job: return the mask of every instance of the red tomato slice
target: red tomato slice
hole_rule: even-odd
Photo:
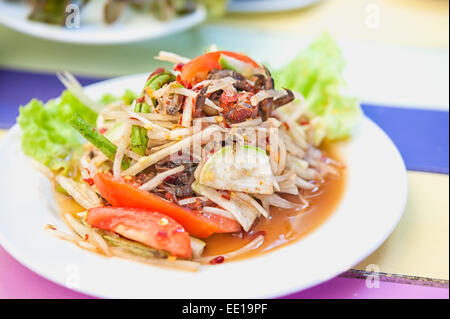
[[[124,207],[141,208],[159,212],[171,217],[178,222],[192,235],[201,238],[206,238],[215,233],[228,233],[240,231],[240,225],[235,221],[228,218],[213,214],[194,210],[190,210],[168,201],[158,196],[142,190],[123,181],[115,180],[110,174],[100,173],[94,177],[94,181],[101,195],[113,206]]]
[[[215,68],[220,69],[222,68],[219,62],[220,57],[222,54],[250,64],[257,68],[260,68],[260,65],[246,55],[228,51],[217,51],[215,52],[210,52],[202,55],[190,61],[182,67],[182,70],[180,75],[182,84],[186,86],[193,85],[206,79],[209,72],[210,71]]]
[[[115,232],[123,236],[154,248],[167,251],[176,256],[184,258],[191,258],[191,248],[189,235],[181,225],[171,218],[160,213],[142,209],[114,207],[101,207],[88,210],[87,221],[92,226],[102,229]]]

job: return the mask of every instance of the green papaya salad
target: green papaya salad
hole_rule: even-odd
[[[308,212],[317,197],[327,196],[326,184],[329,179],[338,180],[345,166],[320,147],[325,142],[348,137],[361,114],[358,100],[339,94],[342,83],[342,59],[339,49],[328,35],[324,35],[286,66],[271,73],[268,68],[246,55],[236,52],[212,50],[193,59],[162,51],[156,59],[173,63],[173,69],[158,68],[151,73],[138,93],[128,90],[120,97],[108,94],[99,101],[92,101],[69,73],[59,75],[68,89],[60,98],[44,103],[35,99],[20,109],[19,124],[22,130],[22,147],[25,154],[36,160],[57,185],[57,190],[78,204],[83,209],[75,213],[62,212],[62,217],[74,234],[68,234],[48,224],[46,230],[55,236],[72,242],[85,249],[108,256],[124,257],[152,264],[195,270],[202,264],[219,264],[257,250],[273,248],[275,239],[289,237],[292,227],[279,228],[277,238],[269,234],[271,225],[287,210],[286,223],[292,222],[292,218]],[[231,246],[223,244],[227,239],[233,242]]]

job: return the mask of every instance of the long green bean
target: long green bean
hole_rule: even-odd
[[[117,148],[114,144],[101,134],[92,126],[88,123],[81,117],[76,114],[69,120],[69,124],[73,127],[84,137],[102,152],[110,160],[114,161]],[[130,164],[130,158],[125,156],[122,161],[121,168],[125,169],[129,168]]]
[[[143,127],[138,126],[134,125],[132,128],[131,140],[130,147],[132,151],[140,155],[144,156],[147,148],[148,142],[147,130]],[[163,86],[164,84],[175,80],[175,78],[173,74],[167,72],[163,72],[155,75],[150,78],[147,82],[144,88],[144,92],[147,87],[152,90],[157,90]],[[134,112],[146,113],[150,113],[150,107],[147,103],[143,102],[144,103],[136,103],[134,110]]]

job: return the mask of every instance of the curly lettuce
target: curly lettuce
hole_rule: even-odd
[[[305,98],[305,105],[307,113],[311,117],[316,133],[314,144],[319,145],[323,139],[336,140],[348,137],[360,118],[362,113],[358,99],[341,94],[341,90],[345,83],[343,79],[343,70],[345,63],[340,49],[330,35],[325,33],[306,49],[302,51],[287,65],[272,73],[278,88],[284,87],[302,93]]]
[[[81,147],[84,141],[80,134],[67,123],[70,118],[75,114],[82,116],[88,123],[95,125],[97,113],[83,104],[69,91],[64,91],[59,99],[51,100],[44,104],[42,101],[34,99],[24,106],[20,107],[20,114],[17,120],[22,130],[22,148],[25,154],[44,164],[52,170],[62,173],[67,173],[71,167],[71,158],[75,157],[81,153]]]

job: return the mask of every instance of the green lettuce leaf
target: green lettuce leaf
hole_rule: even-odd
[[[20,107],[20,114],[17,120],[22,130],[22,148],[25,154],[47,166],[52,170],[62,173],[67,173],[71,167],[71,159],[81,154],[81,147],[84,141],[80,134],[66,122],[76,113],[81,116],[92,125],[95,125],[97,113],[83,104],[69,91],[64,91],[59,99],[51,100],[44,104],[42,101],[34,99],[24,106]]]
[[[290,62],[282,68],[273,72],[273,76],[278,89],[284,87],[302,93],[305,98],[306,109],[318,131],[317,136],[316,144],[320,144],[323,139],[333,140],[346,138],[350,135],[352,128],[356,125],[360,118],[362,113],[359,102],[357,98],[344,96],[340,91],[344,85],[343,76],[343,70],[345,63],[340,49],[330,35],[326,33],[322,35],[306,49],[301,52]]]

